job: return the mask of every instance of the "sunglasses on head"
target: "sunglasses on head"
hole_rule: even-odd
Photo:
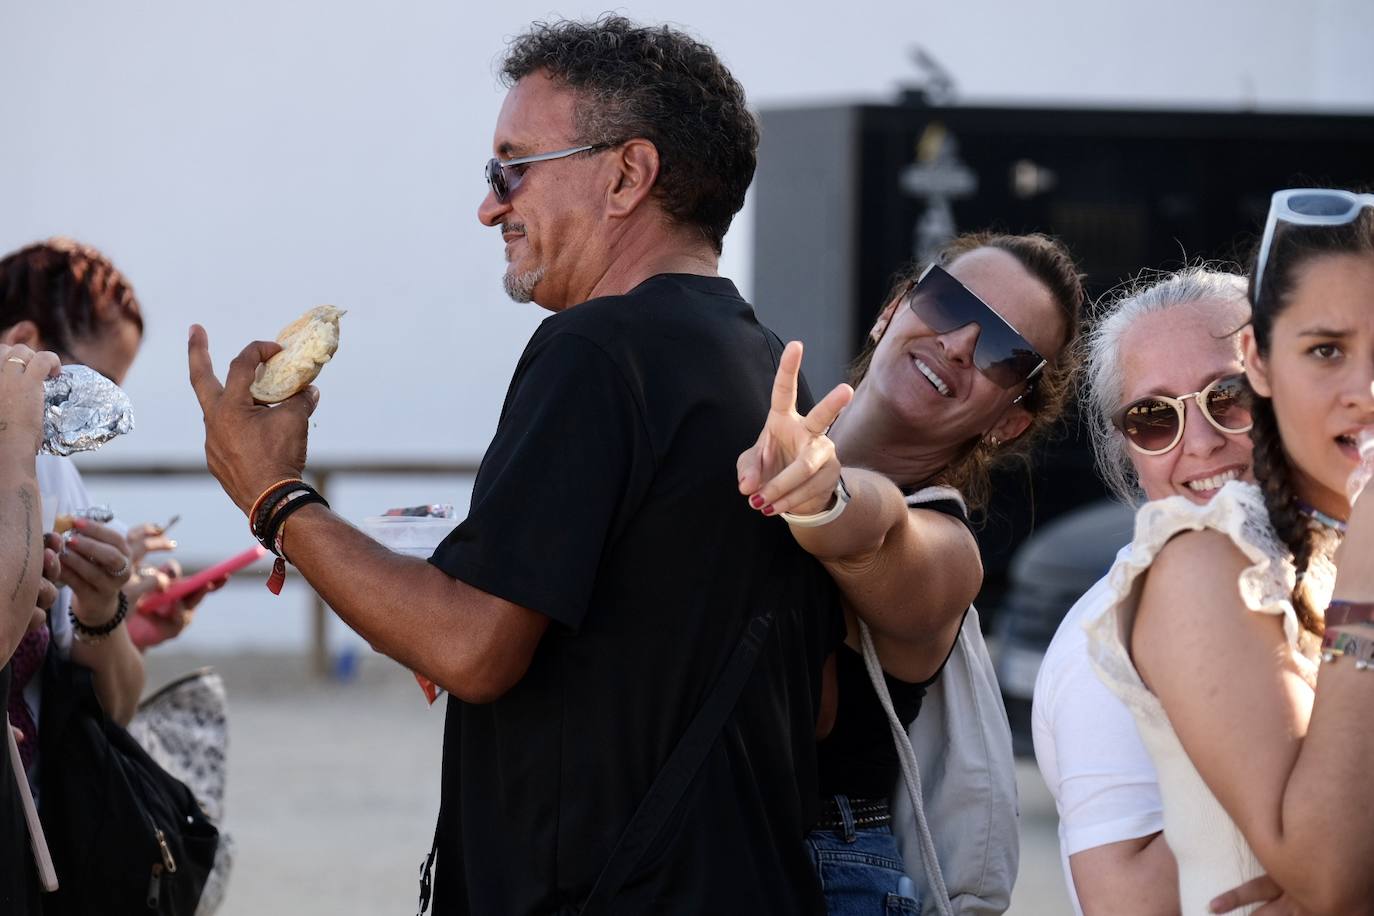
[[[932,263],[910,287],[906,295],[908,304],[920,320],[938,334],[945,334],[971,324],[977,325],[979,330],[973,356],[975,366],[983,375],[1004,389],[1012,389],[1033,380],[1044,368],[1046,361],[1013,326],[975,294],[942,268]]]
[[[494,157],[489,160],[485,168],[486,180],[497,202],[505,204],[510,196],[523,180],[525,168],[530,164],[555,160],[586,152],[597,151],[610,148],[619,144],[613,143],[601,143],[574,147],[556,151],[520,157],[504,161]]]
[[[1186,421],[1185,402],[1190,398],[1195,399],[1203,415],[1212,427],[1223,433],[1236,434],[1249,432],[1253,425],[1242,373],[1216,379],[1199,391],[1175,397],[1154,395],[1139,399],[1126,406],[1113,419],[1114,425],[1121,431],[1132,448],[1145,455],[1160,455],[1172,450],[1182,439]]]
[[[1256,263],[1254,287],[1254,301],[1258,303],[1261,284],[1278,222],[1307,226],[1332,226],[1348,224],[1356,220],[1364,207],[1374,207],[1374,194],[1356,194],[1345,190],[1303,188],[1276,191],[1273,195]]]

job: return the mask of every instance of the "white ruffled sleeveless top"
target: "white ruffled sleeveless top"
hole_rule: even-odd
[[[1100,678],[1130,708],[1143,741],[1157,768],[1163,807],[1164,835],[1178,862],[1182,915],[1204,914],[1213,897],[1264,873],[1248,844],[1196,770],[1179,741],[1160,702],[1141,680],[1130,657],[1129,643],[1142,578],[1165,543],[1181,532],[1210,528],[1227,535],[1252,563],[1239,576],[1238,588],[1245,605],[1253,612],[1281,616],[1291,650],[1315,683],[1313,658],[1299,649],[1300,643],[1310,654],[1316,647],[1310,637],[1303,636],[1290,598],[1296,575],[1290,556],[1270,524],[1260,489],[1251,484],[1234,481],[1227,483],[1207,505],[1197,505],[1180,496],[1148,503],[1138,511],[1131,550],[1121,556],[1110,572],[1111,603],[1105,613],[1085,625],[1090,656]],[[1315,600],[1324,607],[1334,583],[1335,567],[1325,553],[1313,557],[1306,575]]]

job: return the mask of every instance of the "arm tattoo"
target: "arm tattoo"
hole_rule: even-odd
[[[21,487],[18,493],[19,499],[24,508],[24,535],[25,553],[19,576],[10,597],[11,602],[17,597],[22,587],[27,580],[33,545],[34,505],[35,501],[33,495],[27,487]]]

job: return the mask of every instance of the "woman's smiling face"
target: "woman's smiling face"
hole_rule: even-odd
[[[1121,337],[1120,345],[1123,385],[1119,408],[1151,395],[1174,397],[1199,391],[1215,379],[1243,372],[1238,337],[1234,332],[1233,308],[1221,303],[1204,300],[1140,316]],[[1195,398],[1186,399],[1183,438],[1164,454],[1147,455],[1127,446],[1127,453],[1147,498],[1153,500],[1179,494],[1201,505],[1211,498],[1224,483],[1233,479],[1252,481],[1251,442],[1248,433],[1223,433],[1206,420]]]
[[[874,353],[869,376],[877,394],[893,413],[904,420],[914,437],[928,443],[953,446],[990,432],[1005,441],[1017,436],[1029,422],[1029,414],[1014,403],[1026,388],[1003,389],[975,367],[973,355],[979,332],[978,325],[968,325],[940,335],[923,322],[904,299],[890,305],[875,332],[882,333]],[[1048,288],[1008,252],[990,247],[976,249],[953,260],[945,270],[1019,331],[1038,352],[1053,362],[1065,340],[1065,321]]]

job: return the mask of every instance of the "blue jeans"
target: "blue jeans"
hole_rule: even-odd
[[[843,822],[841,828],[812,830],[807,836],[806,844],[826,898],[827,913],[831,916],[919,916],[921,908],[914,887],[905,873],[901,856],[889,826],[855,827],[848,797],[837,794],[835,801]]]

